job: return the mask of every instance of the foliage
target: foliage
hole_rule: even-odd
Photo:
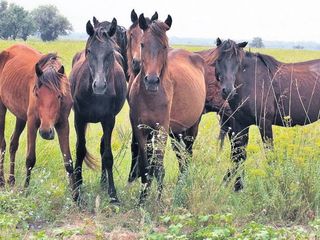
[[[4,0],[0,5],[0,13],[1,11],[0,20],[0,37],[4,39],[6,39],[10,38],[14,40],[18,37],[20,37],[25,40],[26,40],[29,35],[35,32],[35,29],[34,24],[28,12],[22,7],[12,3],[7,7],[6,8],[7,4]]]
[[[250,44],[250,47],[257,48],[264,48],[264,44],[262,40],[263,39],[259,37],[255,37],[255,39],[254,37]]]
[[[44,41],[50,41],[55,40],[61,35],[67,35],[69,31],[72,31],[72,26],[68,20],[67,19],[67,18],[61,15],[56,7],[52,5],[42,5],[44,6],[40,6],[32,11],[32,15],[37,27],[37,29],[40,34],[41,39]]]

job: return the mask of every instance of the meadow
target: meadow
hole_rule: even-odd
[[[251,126],[250,131],[247,160],[245,164],[245,189],[239,193],[234,193],[232,187],[222,185],[222,177],[230,165],[230,142],[226,141],[223,150],[219,152],[219,145],[217,139],[219,131],[217,114],[211,113],[204,115],[200,124],[199,134],[194,146],[194,155],[187,173],[177,185],[178,169],[177,160],[168,143],[164,164],[166,171],[164,192],[161,203],[156,202],[156,190],[155,183],[145,206],[137,207],[140,185],[139,180],[129,185],[127,181],[131,156],[130,150],[131,130],[128,115],[127,103],[117,117],[112,144],[115,161],[114,168],[115,182],[121,205],[110,205],[108,194],[100,188],[100,169],[93,171],[85,167],[83,171],[84,183],[82,191],[84,200],[78,205],[72,201],[70,191],[67,186],[67,179],[57,139],[49,142],[37,137],[37,160],[28,189],[24,191],[26,143],[26,131],[22,134],[16,160],[16,185],[13,189],[8,186],[0,190],[0,239],[165,239],[317,239],[320,235],[320,178],[320,122],[303,127],[299,126],[291,128],[274,127],[275,145],[274,151],[265,151],[256,126]],[[71,61],[74,54],[84,48],[85,42],[70,41],[44,42],[32,40],[25,43],[45,53],[56,51],[61,58],[67,72],[71,71]],[[274,56],[278,60],[286,62],[302,61],[320,58],[320,51],[265,49],[250,49]],[[99,160],[99,149],[102,132],[100,125],[90,123],[87,133],[87,145],[90,152]],[[14,117],[7,113],[5,134],[8,145],[14,125]],[[75,157],[75,133],[73,123],[73,112],[69,118],[71,128],[70,140],[72,156]],[[0,51],[18,42],[8,41],[0,41]],[[174,46],[192,51],[201,50],[209,47],[185,46]],[[5,177],[8,178],[9,166],[9,154],[5,156]]]

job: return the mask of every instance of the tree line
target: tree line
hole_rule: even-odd
[[[0,0],[0,39],[14,39],[20,38],[26,41],[29,36],[34,35],[40,36],[43,41],[51,41],[56,40],[59,36],[63,35],[67,35],[73,29],[71,24],[66,17],[62,16],[56,6],[50,5],[43,5],[36,8],[31,11],[26,11],[23,7],[18,5],[14,3],[8,4],[8,2],[4,0]]]

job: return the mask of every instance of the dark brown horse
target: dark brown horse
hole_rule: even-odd
[[[86,26],[86,30],[89,36],[86,45],[85,53],[80,56],[75,55],[74,63],[70,77],[72,94],[74,101],[75,122],[75,127],[77,135],[75,175],[76,175],[76,183],[78,188],[82,183],[82,166],[83,160],[91,164],[90,158],[86,149],[86,142],[85,137],[86,127],[88,123],[101,123],[103,130],[103,136],[101,140],[100,149],[102,164],[101,185],[104,186],[108,183],[108,193],[112,202],[119,202],[114,184],[112,168],[113,168],[113,157],[111,147],[111,137],[115,122],[115,117],[120,111],[124,103],[126,96],[126,81],[123,69],[121,65],[122,61],[118,46],[112,38],[116,31],[117,22],[114,18],[108,30],[104,26],[94,28],[89,20]]]
[[[57,131],[61,150],[63,157],[66,170],[71,180],[73,179],[73,168],[69,145],[69,129],[68,118],[72,105],[72,99],[70,91],[70,85],[64,72],[64,68],[56,54],[51,53],[44,55],[35,50],[24,45],[17,44],[7,49],[0,54],[0,139],[1,147],[0,168],[0,184],[2,187],[5,183],[3,166],[6,143],[4,137],[5,117],[7,108],[16,116],[16,124],[14,132],[11,138],[10,149],[10,173],[8,181],[10,185],[14,185],[15,181],[14,171],[15,165],[15,154],[17,150],[19,142],[19,138],[27,122],[27,139],[26,176],[25,187],[29,185],[31,172],[36,162],[35,146],[36,140],[36,134],[39,127],[39,135],[45,139],[50,140],[54,138],[54,128]]]
[[[228,180],[237,173],[238,166],[246,159],[246,153],[245,148],[248,142],[248,138],[249,126],[254,124],[259,127],[261,137],[265,143],[273,144],[272,125],[285,126],[305,125],[317,121],[320,116],[320,60],[315,60],[304,62],[287,64],[278,61],[270,56],[257,53],[251,53],[243,50],[247,43],[245,42],[237,44],[233,41],[229,40],[223,42],[219,39],[217,40],[218,52],[218,57],[215,64],[216,68],[215,74],[221,85],[223,99],[227,99],[232,110],[235,120],[235,125],[232,131],[236,134],[232,141],[232,159],[235,164],[232,170],[228,171],[225,179]],[[241,177],[237,177],[235,185],[235,190],[239,190],[244,186]]]
[[[193,143],[198,131],[198,126],[203,109],[206,96],[204,75],[203,60],[199,55],[188,52],[184,50],[175,50],[169,49],[168,40],[166,33],[170,28],[172,21],[170,14],[164,23],[156,20],[148,24],[142,13],[139,18],[139,26],[143,31],[143,35],[141,41],[141,68],[139,73],[133,81],[129,93],[130,118],[134,135],[138,143],[138,171],[132,170],[137,173],[134,177],[140,177],[143,185],[140,197],[140,203],[144,202],[154,174],[158,182],[158,198],[160,199],[163,183],[164,174],[163,159],[166,141],[168,132],[174,140],[173,145],[176,151],[179,162],[180,173],[186,169],[186,159],[182,157],[182,152],[187,151],[191,156]],[[176,142],[184,142],[178,147]]]

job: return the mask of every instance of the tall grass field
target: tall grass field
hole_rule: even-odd
[[[217,139],[219,131],[218,118],[213,112],[204,115],[200,124],[199,133],[194,146],[194,155],[187,173],[178,184],[178,162],[168,143],[164,162],[166,171],[164,192],[161,203],[156,201],[156,180],[144,207],[137,206],[141,182],[127,183],[131,158],[130,148],[131,134],[128,105],[126,103],[117,118],[112,138],[112,147],[115,160],[114,168],[115,182],[121,205],[110,205],[107,192],[100,188],[100,169],[93,171],[84,166],[83,171],[84,182],[82,190],[84,200],[79,204],[73,203],[67,183],[67,178],[57,138],[52,141],[46,141],[37,136],[37,160],[28,189],[24,189],[26,148],[26,131],[22,134],[16,160],[16,185],[12,188],[6,185],[5,189],[0,189],[0,239],[316,239],[320,238],[320,122],[291,128],[274,127],[274,151],[265,151],[257,127],[251,126],[247,153],[248,157],[245,163],[245,189],[238,193],[233,192],[232,185],[224,186],[222,182],[224,174],[231,165],[230,158],[230,144],[227,140],[224,147],[220,152]],[[73,55],[84,48],[85,42],[70,41],[42,42],[33,40],[24,43],[44,53],[58,52],[68,74],[71,70],[71,63]],[[263,49],[250,49],[274,56],[277,60],[285,62],[295,62],[320,58],[320,51]],[[90,124],[87,130],[87,148],[100,161],[99,149],[102,132],[100,124]],[[15,121],[13,115],[7,113],[5,134],[8,148]],[[70,139],[72,156],[75,157],[75,144],[76,136],[73,123],[73,112],[69,118],[71,130]],[[0,41],[0,51],[16,43],[12,41]],[[173,46],[193,51],[205,49],[205,47],[189,46]],[[8,178],[9,168],[9,156],[8,151],[5,157],[5,177]]]

